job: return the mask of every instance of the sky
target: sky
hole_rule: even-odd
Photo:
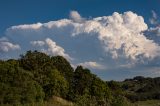
[[[160,76],[160,4],[160,0],[87,0],[18,0],[0,0],[0,59],[4,60],[12,58],[19,59],[19,55],[24,53],[29,50],[37,50],[45,53],[51,56],[59,55],[64,57],[71,63],[74,68],[79,65],[89,68],[92,72],[104,80],[123,80],[127,78],[131,78],[135,76],[156,77]]]

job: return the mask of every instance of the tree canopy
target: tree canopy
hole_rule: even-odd
[[[109,81],[104,81],[99,78],[96,75],[92,74],[90,70],[81,66],[77,66],[75,70],[71,67],[70,63],[62,56],[50,56],[40,52],[36,51],[27,51],[25,55],[21,55],[19,59],[0,60],[0,104],[4,105],[6,104],[15,105],[31,103],[37,102],[46,101],[55,96],[60,97],[73,102],[77,105],[80,106],[127,106],[127,98],[133,101],[151,99],[160,99],[160,91],[159,93],[160,85],[160,78],[146,78],[139,76],[132,79],[127,79],[123,82]]]

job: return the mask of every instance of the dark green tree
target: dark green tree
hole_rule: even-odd
[[[12,104],[29,103],[43,100],[44,96],[44,93],[41,86],[35,81],[33,79],[33,74],[25,70],[18,66],[18,61],[11,61],[11,60],[9,61],[0,63],[0,94],[3,94],[0,96],[0,100],[1,104],[5,104],[7,103]]]
[[[55,70],[49,71],[51,72],[47,74],[49,74],[48,77],[50,77],[49,82],[48,84],[47,84],[43,87],[46,94],[46,98],[49,98],[53,96],[54,94],[54,96],[58,96],[61,97],[66,98],[67,92],[68,94],[69,85],[67,81],[66,81],[64,77],[58,70],[54,69]]]
[[[51,57],[51,62],[53,66],[55,66],[58,71],[60,71],[60,72],[65,78],[68,82],[72,82],[71,81],[73,77],[73,71],[74,71],[70,64],[64,57],[60,56],[53,56],[55,57]]]

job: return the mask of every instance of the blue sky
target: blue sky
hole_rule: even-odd
[[[0,58],[3,59],[16,58],[27,50],[38,50],[46,53],[50,55],[61,55],[67,58],[73,66],[82,65],[92,70],[92,72],[96,74],[104,80],[123,80],[123,79],[139,75],[154,77],[160,76],[160,65],[159,61],[160,51],[160,24],[160,8],[159,10],[160,0],[122,0],[121,2],[117,0],[80,0],[78,1],[72,0],[2,0],[0,2]]]

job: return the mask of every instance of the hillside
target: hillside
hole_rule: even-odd
[[[0,104],[3,106],[13,106],[11,105],[17,106],[30,104],[29,105],[35,104],[32,106],[40,105],[44,106],[65,105],[88,106],[131,106],[131,102],[143,101],[156,99],[160,99],[160,91],[159,93],[160,85],[160,78],[152,78],[136,77],[132,79],[127,79],[123,82],[109,81],[104,81],[99,78],[96,75],[92,74],[90,70],[79,66],[74,70],[66,59],[61,56],[49,56],[43,53],[36,51],[27,51],[25,55],[21,55],[19,59],[12,59],[4,61],[5,60],[0,60]]]
[[[159,100],[160,98],[160,77],[154,78],[147,78],[140,76],[136,76],[138,77],[134,77],[133,79],[126,79],[125,81],[121,82],[122,86],[122,88],[126,93],[126,97],[132,101],[133,102],[138,101],[142,101],[155,99]]]

